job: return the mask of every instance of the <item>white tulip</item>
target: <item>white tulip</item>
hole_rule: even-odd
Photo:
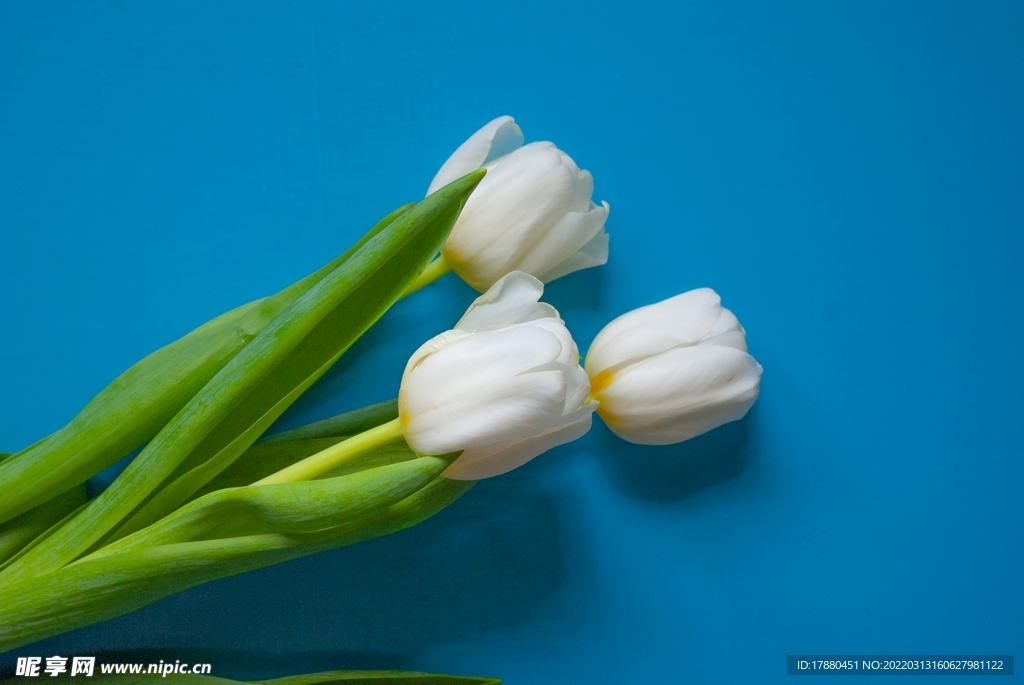
[[[544,285],[525,273],[513,272],[498,281],[472,304],[455,328],[439,335],[424,344],[411,357],[404,372],[399,393],[399,416],[406,441],[420,455],[439,455],[464,451],[442,475],[458,480],[477,480],[508,472],[549,449],[578,438],[589,430],[596,403],[588,399],[590,384],[586,373],[579,365],[579,350],[554,307],[539,301]]]
[[[477,168],[487,168],[487,174],[469,198],[442,249],[442,254],[450,267],[471,286],[482,291],[513,270],[526,272],[546,283],[572,272],[606,263],[608,255],[608,237],[604,226],[610,209],[607,202],[597,205],[592,201],[593,177],[588,171],[580,170],[570,157],[550,142],[538,142],[523,146],[523,134],[512,118],[505,116],[490,122],[461,145],[443,165],[431,183],[427,195]]]
[[[762,368],[747,352],[745,332],[732,312],[721,307],[719,296],[712,289],[704,288],[685,293],[661,302],[634,310],[612,321],[596,337],[587,355],[585,366],[591,379],[592,397],[600,402],[598,413],[614,433],[631,442],[642,444],[668,444],[683,441],[744,416],[757,398]]]

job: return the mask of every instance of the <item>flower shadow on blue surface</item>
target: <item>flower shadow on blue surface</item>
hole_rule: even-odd
[[[542,300],[552,303],[564,316],[568,311],[583,310],[599,311],[604,299],[604,274],[601,268],[580,271],[545,284],[545,294]],[[584,340],[589,343],[589,337],[578,340],[581,347],[585,347]],[[575,336],[578,331],[573,331]]]
[[[722,426],[682,443],[662,446],[638,445],[617,438],[602,422],[596,420],[593,431],[600,447],[597,451],[612,483],[622,492],[636,498],[653,502],[672,502],[680,500],[700,490],[737,476],[744,469],[751,455],[749,440],[756,427],[757,409],[756,404],[743,419]]]

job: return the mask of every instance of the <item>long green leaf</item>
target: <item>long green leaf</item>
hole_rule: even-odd
[[[0,589],[0,652],[130,612],[163,598],[199,584],[325,550],[355,543],[407,528],[437,513],[474,485],[472,481],[454,481],[440,477],[411,496],[379,513],[356,522],[318,532],[288,535],[270,534],[148,547],[122,553],[88,558],[37,578]]]
[[[153,438],[210,379],[268,324],[286,308],[344,262],[369,239],[412,207],[407,204],[388,215],[354,246],[325,266],[273,296],[247,304],[221,315],[174,342],[147,356],[126,371],[102,391],[64,428],[0,463],[0,522],[6,521],[40,504],[56,494],[81,483]]]
[[[370,515],[399,502],[433,481],[450,462],[442,458],[424,457],[339,477],[302,482],[218,490],[191,502],[159,521],[98,551],[91,556],[108,555],[151,546],[271,533],[288,534],[311,532],[341,525]]]
[[[228,363],[176,415],[118,477],[116,481],[72,521],[0,574],[0,582],[9,583],[58,569],[83,553],[121,522],[182,465],[201,464],[225,448],[231,452],[221,468],[225,467],[260,435],[252,427],[274,412],[283,412],[282,399],[297,397],[296,388],[310,383],[395,302],[439,249],[469,194],[484,174],[476,171],[434,193],[372,237],[349,258],[285,309]],[[124,535],[157,520],[188,497],[188,492],[176,503],[162,501],[163,510],[140,512]],[[237,438],[248,432],[249,443],[241,443]]]
[[[87,501],[55,523],[46,530],[37,536],[29,543],[23,547],[15,554],[2,564],[0,564],[0,570],[2,570],[18,561],[23,556],[47,539],[54,533],[62,528],[65,524],[71,520],[86,507]]]
[[[347,437],[360,433],[397,418],[397,400],[389,400],[286,431],[261,438],[218,475],[210,480],[192,495],[192,499],[218,489],[251,484],[304,458],[329,447]],[[377,449],[339,467],[323,477],[348,473],[416,457],[404,442]]]
[[[397,400],[389,400],[270,436],[265,436],[252,445],[220,473],[208,481],[192,495],[191,499],[222,488],[249,485],[302,459],[332,446],[343,439],[380,425],[397,417]],[[339,467],[321,477],[340,475],[417,457],[404,442],[379,448]],[[197,468],[185,475],[191,475],[203,469]]]
[[[346,437],[359,433],[391,420],[397,416],[397,400],[390,400],[260,439],[222,473],[215,477],[192,496],[193,500],[216,490],[249,485],[306,457],[332,446]],[[83,484],[12,520],[0,525],[0,568],[20,550],[86,501]],[[403,442],[378,448],[325,474],[322,478],[335,477],[416,458],[415,454]],[[63,506],[64,500],[73,500],[75,506]]]
[[[23,548],[79,507],[86,501],[85,485],[79,485],[63,493],[27,512],[0,525],[0,566],[19,552]]]
[[[113,534],[115,539],[140,529],[168,514],[231,464],[314,382],[395,302],[403,296],[408,286],[424,268],[442,244],[469,194],[483,175],[474,173],[452,183],[421,202],[394,223],[394,232],[424,223],[403,248],[385,261],[355,290],[330,313],[274,371],[265,378],[165,481],[165,485]]]
[[[392,399],[286,431],[262,437],[258,442],[262,444],[278,442],[354,435],[392,420],[398,417],[398,406],[397,399]]]
[[[220,489],[250,485],[301,460],[336,444],[347,438],[336,437],[254,444],[235,462],[193,495],[193,499]],[[353,459],[324,474],[319,478],[330,478],[409,460],[416,459],[417,455],[403,441],[378,448]]]

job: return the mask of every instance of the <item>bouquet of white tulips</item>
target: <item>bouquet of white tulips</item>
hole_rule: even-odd
[[[645,445],[677,443],[744,416],[757,397],[762,369],[747,352],[744,330],[711,289],[694,290],[620,316],[598,333],[583,363],[578,346],[555,308],[541,301],[545,282],[608,261],[607,204],[592,201],[593,178],[550,142],[523,144],[523,135],[511,117],[501,117],[474,134],[443,164],[422,201],[395,209],[330,264],[276,294],[229,311],[136,363],[94,398],[67,426],[17,453],[0,455],[0,652],[129,612],[197,584],[403,529],[436,514],[481,479],[498,476],[589,431],[595,411],[620,438]],[[454,326],[425,342],[409,359],[394,400],[281,433],[263,435],[279,416],[396,302],[451,271],[482,293]],[[112,485],[91,500],[84,494],[86,480],[141,447]]]

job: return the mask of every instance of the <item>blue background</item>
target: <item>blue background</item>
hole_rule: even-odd
[[[494,116],[513,114],[530,140],[553,140],[596,176],[596,199],[611,202],[609,264],[550,284],[548,294],[584,348],[604,323],[623,312],[695,287],[713,286],[748,329],[750,349],[765,369],[761,396],[748,418],[682,445],[656,448],[623,444],[602,427],[507,476],[482,483],[440,516],[401,534],[200,587],[123,618],[19,650],[18,654],[94,654],[118,650],[212,663],[214,675],[260,677],[339,667],[420,669],[503,676],[508,683],[782,682],[789,653],[1024,653],[1024,422],[1021,302],[1024,280],[1024,5],[1018,2],[594,3],[120,3],[3,3],[0,38],[0,448],[18,449],[60,426],[127,365],[230,307],[274,291],[327,262],[393,206],[421,197],[437,168],[463,139]],[[474,293],[452,276],[401,304],[279,422],[287,427],[394,396],[405,359],[423,340],[452,324]]]

